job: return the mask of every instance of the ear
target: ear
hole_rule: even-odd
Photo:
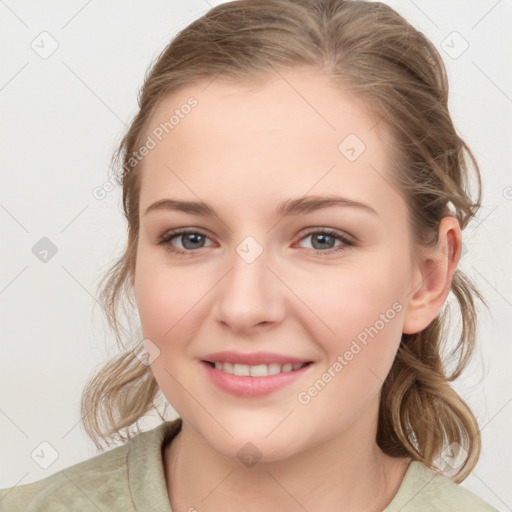
[[[408,301],[404,318],[403,333],[408,334],[414,334],[426,328],[437,316],[446,300],[451,288],[452,279],[460,259],[462,244],[462,235],[458,220],[452,216],[446,216],[440,220],[438,235],[438,243],[436,248],[423,250],[418,260],[412,289]]]

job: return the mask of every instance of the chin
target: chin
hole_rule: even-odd
[[[238,460],[248,467],[252,467],[255,463],[275,462],[283,460],[295,455],[301,450],[301,442],[290,433],[290,429],[283,428],[281,432],[277,430],[269,435],[270,429],[253,427],[251,430],[243,429],[228,429],[233,436],[232,438],[227,435],[222,434],[214,438],[206,437],[205,441],[209,444],[218,452],[228,458]]]

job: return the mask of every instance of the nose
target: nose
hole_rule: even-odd
[[[246,333],[280,322],[284,316],[286,287],[277,275],[267,251],[263,250],[253,261],[254,253],[250,256],[250,250],[254,251],[255,247],[249,247],[249,252],[244,252],[244,245],[240,244],[238,251],[234,251],[230,261],[231,265],[229,270],[217,287],[214,313],[217,321],[225,327],[229,327],[233,332]]]

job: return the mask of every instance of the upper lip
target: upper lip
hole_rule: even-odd
[[[298,363],[306,363],[311,361],[304,359],[286,355],[266,352],[243,353],[227,351],[222,351],[209,354],[204,359],[204,361],[225,363],[255,365],[277,363],[284,364],[289,363],[293,364]]]

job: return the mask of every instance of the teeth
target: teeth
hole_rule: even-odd
[[[268,374],[268,369],[266,365],[265,364],[261,364],[261,365],[250,366],[249,368],[250,374],[252,377],[258,377],[267,376]]]
[[[244,376],[261,377],[294,371],[299,369],[305,365],[305,363],[287,363],[283,364],[277,363],[254,365],[238,364],[215,362],[215,369],[239,376]]]
[[[281,372],[281,365],[278,363],[273,363],[264,366],[267,366],[267,375],[273,375],[277,374]]]
[[[243,364],[236,364],[235,362],[233,370],[234,375],[241,376],[250,376],[250,369],[249,365]]]

